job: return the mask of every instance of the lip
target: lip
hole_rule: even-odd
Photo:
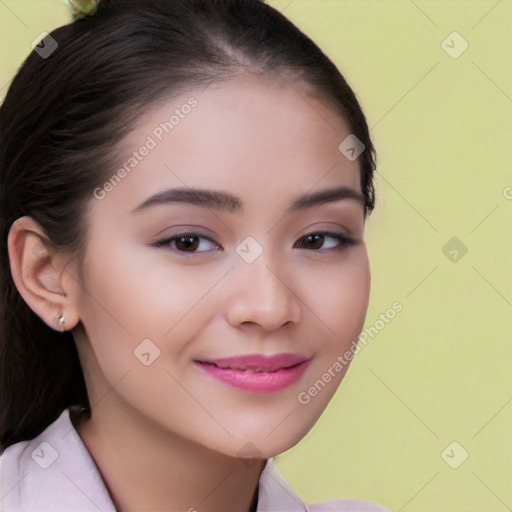
[[[303,375],[311,359],[297,354],[285,353],[269,356],[258,354],[225,358],[195,361],[196,365],[211,376],[231,386],[254,392],[269,392],[281,390],[293,384]]]

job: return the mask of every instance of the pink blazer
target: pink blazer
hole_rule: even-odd
[[[37,437],[11,445],[0,455],[0,512],[33,512],[37,511],[54,512],[116,512],[108,491],[95,463],[69,418],[69,409],[65,409],[60,416]],[[277,469],[273,459],[269,459],[260,477],[257,512],[320,512],[325,511],[348,512],[390,512],[386,508],[373,502],[353,499],[336,499],[309,505],[300,498]]]

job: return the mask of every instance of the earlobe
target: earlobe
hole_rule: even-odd
[[[48,325],[53,329],[61,331],[72,329],[78,321],[73,300],[73,294],[63,288],[63,275],[65,271],[66,261],[64,255],[56,250],[38,223],[30,217],[25,216],[16,220],[11,227],[7,241],[12,277],[19,292],[30,308]]]

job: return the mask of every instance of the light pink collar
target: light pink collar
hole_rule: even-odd
[[[7,448],[0,457],[1,477],[0,495],[2,512],[46,510],[44,511],[116,512],[109,494],[97,466],[72,423],[69,416],[69,409],[65,409],[59,417],[34,439],[17,443]],[[276,468],[273,460],[269,459],[260,477],[258,506],[257,512],[289,511],[294,512],[310,512],[308,506],[303,502]]]

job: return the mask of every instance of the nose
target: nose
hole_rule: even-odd
[[[275,259],[266,258],[264,251],[254,262],[248,263],[242,259],[237,261],[231,276],[231,287],[226,314],[228,322],[235,327],[242,325],[255,324],[268,331],[275,330],[286,324],[299,322],[302,312],[302,303],[296,290],[297,285],[291,277],[291,272],[283,269],[286,265],[278,265]]]

